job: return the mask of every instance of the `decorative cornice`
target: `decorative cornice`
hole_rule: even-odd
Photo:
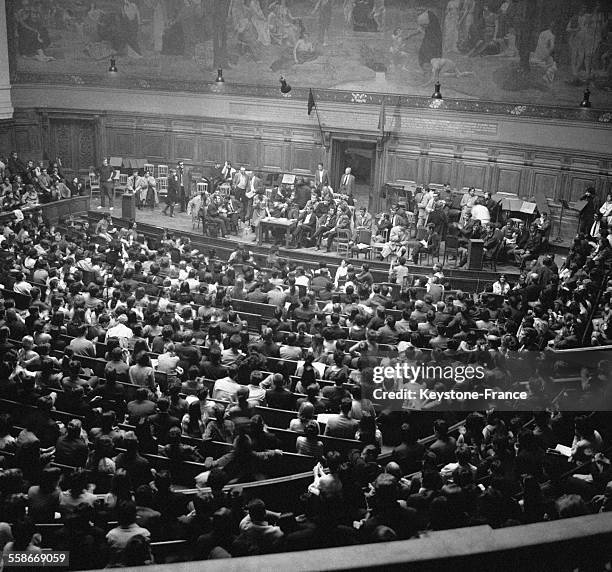
[[[240,84],[226,82],[221,92],[210,90],[214,83],[201,81],[170,80],[154,78],[140,79],[120,75],[110,78],[103,75],[83,74],[48,74],[25,72],[18,72],[12,75],[12,86],[23,84],[36,84],[50,86],[99,87],[119,89],[134,89],[136,84],[139,90],[150,91],[195,93],[219,95],[224,94],[256,98],[286,99],[276,87]],[[529,104],[522,104],[462,99],[435,100],[435,109],[441,112],[447,111],[535,119],[581,122],[609,126],[612,122],[612,109],[549,106]],[[324,89],[313,89],[316,102],[326,103],[349,103],[356,107],[366,105],[381,106],[383,100],[388,113],[395,108],[432,110],[432,98],[412,95],[399,95]],[[308,101],[309,88],[294,87],[291,93],[292,99]]]

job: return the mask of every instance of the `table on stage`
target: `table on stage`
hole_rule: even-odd
[[[264,235],[267,230],[283,230],[285,233],[285,246],[287,247],[290,245],[292,229],[296,226],[298,220],[294,219],[267,217],[261,220],[257,228],[257,244],[261,246]]]

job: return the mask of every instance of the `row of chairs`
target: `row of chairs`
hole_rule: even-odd
[[[168,165],[158,164],[157,166],[147,162],[143,167],[144,171],[150,172],[154,177],[156,181],[159,194],[162,195],[167,194],[169,169]],[[119,173],[118,177],[114,181],[114,186],[113,190],[116,198],[118,193],[123,194],[127,188],[128,180],[128,173]],[[100,194],[100,178],[98,174],[94,172],[90,172],[88,178],[89,186],[91,191],[91,195]]]

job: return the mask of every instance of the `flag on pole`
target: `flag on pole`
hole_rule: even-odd
[[[384,95],[381,102],[380,112],[379,114],[378,129],[379,131],[384,134],[385,128],[385,102]]]
[[[308,105],[308,115],[310,116],[314,107],[316,106],[315,101],[312,89],[309,90]]]

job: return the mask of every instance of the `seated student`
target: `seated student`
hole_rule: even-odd
[[[149,530],[140,526],[136,523],[137,515],[137,509],[135,503],[128,501],[121,501],[117,508],[117,514],[118,526],[112,529],[107,533],[106,538],[109,550],[109,565],[118,567],[126,565],[126,550],[130,542],[135,538],[140,537],[144,544],[144,549],[146,554],[145,563],[153,563],[153,558],[150,552],[150,541],[151,535]]]
[[[439,252],[440,242],[440,236],[435,230],[434,224],[427,224],[427,233],[424,239],[415,246],[412,257],[413,264],[418,265],[420,260],[420,253],[435,253]]]
[[[206,211],[205,220],[205,224],[210,223],[214,224],[218,224],[220,229],[222,238],[226,238],[227,231],[227,227],[228,219],[220,213],[219,206],[215,201],[211,201]]]

